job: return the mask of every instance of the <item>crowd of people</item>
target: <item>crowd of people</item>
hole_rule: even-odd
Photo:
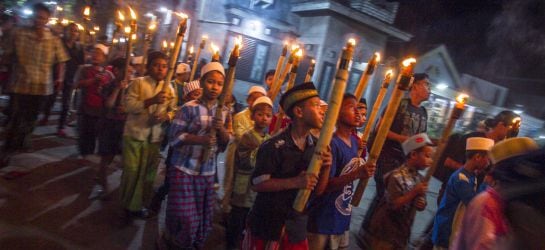
[[[12,76],[3,79],[3,91],[10,96],[6,126],[6,141],[1,156],[1,167],[7,166],[12,156],[30,147],[30,138],[40,113],[45,113],[40,123],[47,122],[51,107],[58,95],[62,95],[62,109],[57,134],[63,137],[74,89],[82,93],[77,100],[78,151],[83,159],[95,154],[101,156],[96,179],[102,190],[99,198],[104,197],[108,188],[107,169],[117,155],[121,154],[120,223],[127,226],[134,218],[153,218],[160,210],[161,204],[166,197],[165,231],[158,238],[158,246],[170,249],[202,249],[211,232],[214,212],[223,212],[226,216],[226,240],[228,249],[348,249],[349,242],[355,240],[361,249],[407,249],[416,212],[426,209],[428,186],[420,172],[432,165],[436,140],[426,135],[428,116],[422,103],[429,99],[431,82],[425,73],[415,73],[408,97],[402,100],[376,165],[366,162],[368,150],[373,146],[374,136],[368,142],[360,140],[359,131],[366,124],[367,102],[348,93],[343,96],[333,137],[326,151],[320,153],[322,164],[318,175],[305,172],[314,153],[328,104],[323,100],[312,82],[299,83],[281,94],[279,102],[272,102],[269,90],[275,71],[269,71],[264,77],[264,86],[252,86],[247,93],[247,109],[239,110],[231,93],[225,106],[218,103],[226,82],[226,71],[220,62],[210,62],[200,67],[198,80],[189,81],[190,65],[178,62],[173,82],[166,82],[169,56],[159,51],[149,51],[145,61],[136,56],[128,66],[125,58],[111,58],[111,47],[102,43],[93,44],[88,51],[78,42],[79,32],[75,24],[66,25],[64,34],[54,35],[46,25],[51,13],[45,4],[35,4],[33,27],[4,28],[11,18],[2,18],[2,64]],[[434,176],[442,182],[438,203],[439,208],[425,238],[431,241],[431,249],[544,249],[545,215],[545,153],[531,138],[517,137],[520,117],[511,111],[504,111],[485,121],[483,131],[452,134]],[[376,193],[356,240],[349,236],[354,180],[375,178]],[[311,189],[312,194],[304,212],[297,212],[291,207],[299,189]],[[153,187],[162,150],[168,152],[165,161],[167,171],[163,185],[156,191]],[[216,156],[225,153],[225,165],[219,166]],[[224,197],[217,197],[218,183],[223,183]],[[225,168],[224,180],[218,180],[217,169]]]

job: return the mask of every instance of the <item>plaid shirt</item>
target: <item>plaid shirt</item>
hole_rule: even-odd
[[[187,145],[183,142],[188,134],[203,136],[208,134],[211,128],[213,118],[216,112],[217,104],[214,104],[210,109],[198,99],[185,103],[177,112],[174,119],[171,124],[169,135],[169,144],[173,149],[173,153],[170,162],[171,165],[183,172],[190,175],[196,175],[209,176],[215,174],[214,159],[216,154],[210,154],[209,159],[202,159],[204,148],[202,145]],[[230,110],[226,106],[223,111],[223,120],[228,131],[231,131],[231,127]],[[214,147],[213,152],[217,152],[217,147]]]
[[[31,28],[20,28],[15,30],[12,40],[8,42],[6,49],[9,55],[13,55],[16,61],[15,80],[13,87],[13,91],[18,94],[39,95],[51,95],[53,91],[52,77],[54,64],[68,61],[69,57],[60,39],[54,35],[48,30],[44,31],[44,36],[42,40],[37,39],[35,31]]]

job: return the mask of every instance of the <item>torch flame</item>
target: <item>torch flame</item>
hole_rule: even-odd
[[[211,49],[214,54],[219,53],[219,47],[218,47],[213,43],[210,44]]]
[[[148,27],[149,30],[151,31],[155,30],[157,26],[155,22],[152,22]]]
[[[283,45],[285,46],[289,46],[289,42],[287,41],[283,41]]]
[[[124,32],[128,34],[131,33],[131,28],[132,27],[128,26],[124,28]]]
[[[236,46],[238,46],[239,49],[241,49],[243,44],[242,41],[242,36],[238,35],[240,36],[236,37],[234,42]]]
[[[115,38],[111,41],[115,44],[116,44],[120,41],[116,38]]]
[[[48,22],[48,24],[52,25],[56,25],[58,23],[58,19],[56,18],[50,18]]]
[[[170,47],[173,48],[174,48],[175,43],[174,42],[170,42]]]
[[[62,19],[61,22],[62,25],[66,25],[70,22],[66,19]]]
[[[76,24],[79,30],[84,30],[84,27],[80,24]]]
[[[59,6],[57,6],[56,9],[58,11],[63,11],[63,8]]]
[[[410,66],[411,64],[416,63],[416,59],[414,58],[409,58],[405,59],[402,63],[402,64],[405,68],[406,67]]]
[[[461,93],[463,94],[461,94],[456,97],[456,101],[459,103],[464,104],[466,103],[469,97],[467,94]]]
[[[90,8],[91,7],[87,6],[84,8],[83,15],[87,17],[90,15]]]
[[[315,64],[316,63],[315,59],[312,59],[311,62],[311,64]]]
[[[208,37],[206,34],[202,36],[202,40],[205,41],[209,38]]]
[[[184,19],[188,19],[188,15],[184,13],[180,12],[174,12],[174,14],[175,14],[181,18]]]
[[[349,40],[348,38],[348,44],[352,44],[350,45],[354,46],[356,45],[356,40],[354,38],[350,38]]]
[[[167,48],[168,46],[168,44],[166,40],[163,40],[163,44],[162,42],[163,48]]]
[[[125,19],[125,18],[123,14],[119,9],[118,11],[118,18],[122,21],[126,20]]]
[[[299,50],[299,45],[297,44],[292,44],[291,47],[291,51],[295,51]]]
[[[295,57],[296,55],[299,59],[300,58],[303,56],[303,51],[304,50],[300,49],[295,53]]]
[[[132,40],[136,40],[137,39],[137,35],[136,34],[132,34],[131,36]]]
[[[378,62],[381,60],[381,56],[380,53],[376,52],[374,53],[376,54],[374,54],[376,58],[375,61]]]
[[[128,7],[130,12],[131,18],[132,20],[136,20],[137,19],[136,14],[132,9],[130,6]]]
[[[98,26],[94,26],[94,28],[92,28],[96,31],[99,31],[100,29],[100,27]]]
[[[393,74],[393,70],[391,69],[387,70],[385,73],[385,77],[391,77]]]
[[[189,49],[189,53],[192,54],[194,53],[194,46],[191,46]]]

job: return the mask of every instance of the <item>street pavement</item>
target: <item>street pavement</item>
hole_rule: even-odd
[[[75,128],[67,127],[67,137],[59,137],[55,135],[58,116],[59,106],[57,102],[48,123],[35,129],[32,140],[32,148],[13,157],[8,167],[0,169],[0,249],[155,249],[155,241],[164,227],[164,202],[159,216],[145,220],[137,219],[130,226],[120,227],[118,222],[120,213],[119,196],[119,185],[122,172],[119,157],[109,166],[108,173],[109,189],[105,200],[94,199],[98,187],[94,180],[97,170],[98,157],[83,159],[78,157]],[[418,213],[413,228],[413,240],[426,227],[436,209],[435,201],[439,187],[439,182],[432,180],[428,194],[428,206],[426,210]],[[357,249],[354,236],[358,232],[369,203],[374,195],[375,183],[371,180],[359,207],[354,207],[350,229],[351,235],[351,244],[349,249]],[[218,213],[211,235],[206,245],[205,249],[225,249],[225,229],[221,223],[221,217]],[[156,180],[156,187],[162,183],[164,176],[164,164],[160,163]],[[5,133],[4,128],[0,128],[0,145],[3,145]],[[223,159],[220,155],[219,174],[221,180]]]

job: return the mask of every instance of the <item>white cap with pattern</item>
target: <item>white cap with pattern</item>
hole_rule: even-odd
[[[189,65],[185,63],[180,63],[179,65],[178,63],[176,70],[176,74],[179,74],[191,72],[191,69]]]
[[[249,95],[256,92],[259,93],[263,93],[261,94],[267,95],[267,93],[265,89],[263,87],[259,86],[252,86],[248,91],[247,95],[248,94]]]
[[[188,82],[183,88],[183,95],[185,96],[189,94],[191,92],[195,90],[201,89],[199,80],[195,80]]]
[[[402,147],[405,155],[407,155],[411,152],[417,149],[427,145],[433,145],[432,141],[429,138],[426,133],[420,133],[409,138],[404,142],[402,143]]]

